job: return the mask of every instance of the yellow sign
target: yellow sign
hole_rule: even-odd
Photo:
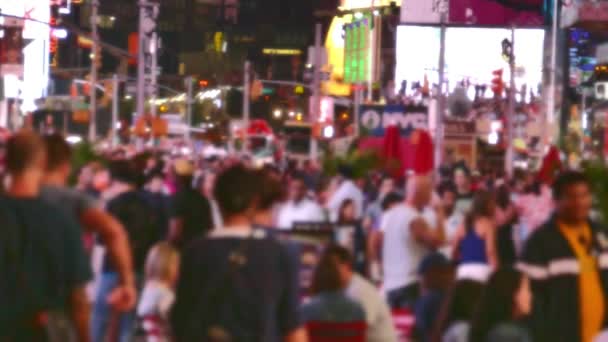
[[[222,50],[222,46],[224,41],[224,37],[223,32],[215,32],[214,37],[214,43],[215,51],[217,52],[221,52]]]
[[[263,50],[263,54],[270,55],[301,55],[303,51],[296,49],[290,49],[268,48],[264,48]]]

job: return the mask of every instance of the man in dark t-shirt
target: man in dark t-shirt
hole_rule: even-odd
[[[137,172],[133,163],[126,160],[117,160],[110,163],[110,171],[112,175],[113,185],[118,194],[107,203],[106,210],[123,225],[129,239],[134,271],[137,277],[142,278],[146,256],[153,245],[160,240],[157,215],[154,210],[137,188],[139,174]],[[103,261],[102,271],[96,296],[93,314],[92,327],[94,342],[104,341],[108,338],[113,312],[108,304],[107,297],[119,284],[118,268],[113,259],[106,255]],[[134,311],[130,310],[119,316],[120,321],[118,334],[120,341],[130,341],[134,322]]]
[[[178,184],[178,191],[173,200],[169,232],[169,240],[182,249],[190,243],[197,237],[203,235],[209,231],[213,227],[211,208],[208,200],[199,192],[193,189],[192,184],[194,167],[188,160],[177,160],[175,166],[175,172],[177,176]]]
[[[171,318],[172,328],[177,342],[211,340],[221,337],[234,341],[253,341],[276,342],[281,341],[298,342],[307,340],[298,313],[299,296],[296,264],[284,247],[262,230],[252,228],[251,218],[257,209],[255,205],[260,193],[254,172],[240,166],[235,166],[226,170],[218,177],[215,189],[215,197],[224,217],[224,227],[215,230],[207,236],[196,240],[186,248],[183,255],[176,295],[176,299]]]
[[[71,318],[79,341],[89,341],[89,306],[85,288],[92,275],[86,254],[81,243],[81,228],[59,209],[40,199],[40,185],[44,171],[45,159],[44,144],[41,138],[33,133],[18,133],[7,142],[6,169],[12,179],[5,195],[0,196],[0,271],[0,341],[32,341],[44,335],[44,324],[34,324],[36,318],[48,312],[62,312]]]

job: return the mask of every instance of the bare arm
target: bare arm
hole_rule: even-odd
[[[120,293],[119,298],[115,298],[117,309],[127,311],[131,309],[135,305],[136,297],[131,250],[127,236],[122,225],[114,217],[100,209],[94,208],[85,210],[80,218],[81,224],[89,231],[97,233],[104,243],[108,250],[109,255],[116,266],[118,272],[121,280],[121,286],[118,290]]]
[[[306,330],[304,327],[300,327],[289,334],[285,337],[284,341],[287,342],[307,342],[308,340],[308,335]]]
[[[70,315],[74,325],[79,342],[87,342],[91,341],[89,330],[90,324],[90,306],[84,285],[73,290],[70,297]]]
[[[442,247],[445,241],[445,235],[444,231],[442,227],[442,223],[439,223],[439,229],[431,229],[426,221],[421,217],[420,217],[413,220],[410,224],[410,229],[411,233],[415,240],[424,245],[428,248],[432,249],[436,249]]]
[[[488,264],[495,270],[498,266],[498,260],[496,244],[496,228],[492,221],[486,219],[482,219],[477,223],[482,226],[480,227],[484,233],[485,238],[486,256],[487,254]]]

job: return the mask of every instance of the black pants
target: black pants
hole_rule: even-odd
[[[419,287],[417,283],[414,283],[400,288],[389,291],[387,295],[389,305],[393,310],[398,309],[409,308],[413,308],[419,295]]]

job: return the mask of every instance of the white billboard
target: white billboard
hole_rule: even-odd
[[[440,15],[441,10],[448,12],[447,11],[447,0],[402,0],[401,11],[401,23],[420,24],[436,24],[440,23],[441,16]]]
[[[51,31],[48,24],[50,20],[50,4],[49,0],[0,0],[0,10],[2,14],[6,14],[24,18],[23,39],[27,41],[27,45],[23,49],[24,64],[23,77],[20,79],[13,77],[5,77],[5,89],[20,90],[19,96],[22,101],[21,109],[25,112],[36,110],[35,100],[40,98],[46,96],[49,76],[49,43]],[[0,16],[0,22],[4,21]],[[4,94],[8,97],[10,94]]]
[[[501,42],[504,38],[511,39],[511,30],[499,28],[449,27],[446,31],[445,53],[446,53],[445,77],[451,92],[458,83],[467,79],[472,85],[481,84],[489,85],[492,80],[494,70],[503,69],[503,80],[509,80],[509,65],[502,56]],[[438,84],[438,74],[440,39],[440,31],[439,27],[402,25],[397,29],[396,65],[395,80],[398,91],[403,81],[407,82],[408,91],[415,82],[423,84],[425,77],[430,84]],[[542,79],[544,29],[516,29],[514,48],[517,69],[516,82],[518,89],[525,84],[527,88],[536,90]],[[485,93],[491,97],[491,90]]]

